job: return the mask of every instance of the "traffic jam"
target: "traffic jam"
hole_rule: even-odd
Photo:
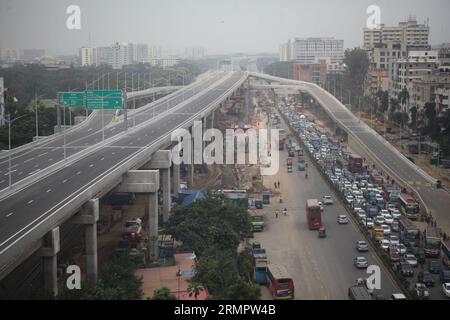
[[[434,221],[426,220],[421,212],[419,204],[414,197],[392,179],[361,156],[347,151],[342,139],[332,137],[324,128],[317,124],[315,118],[309,113],[305,115],[305,109],[296,105],[291,101],[284,99],[279,105],[279,111],[295,136],[289,139],[280,138],[280,149],[286,147],[288,154],[288,173],[294,169],[304,172],[307,179],[308,170],[303,153],[304,149],[331,186],[337,196],[344,204],[347,210],[335,218],[338,224],[347,224],[351,218],[367,239],[359,241],[355,244],[355,257],[353,263],[356,268],[368,268],[368,261],[360,253],[374,250],[388,268],[405,294],[395,298],[424,299],[435,299],[450,298],[450,240],[443,241]],[[320,237],[326,237],[326,226],[321,224],[320,213],[326,214],[326,205],[334,203],[330,194],[320,199],[308,199],[306,206],[309,228],[318,231]],[[357,279],[356,285],[367,291],[372,299],[385,299],[371,288],[365,279]],[[278,115],[272,112],[271,119],[277,120]],[[301,142],[299,146],[295,141]]]

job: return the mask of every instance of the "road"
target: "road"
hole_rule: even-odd
[[[279,204],[276,199],[271,198],[271,205],[263,210],[267,212],[267,227],[265,232],[255,233],[255,240],[260,241],[262,245],[268,252],[269,263],[275,263],[284,265],[293,278],[296,289],[296,299],[347,299],[348,289],[360,277],[367,277],[365,270],[358,270],[353,265],[353,257],[358,256],[365,256],[370,264],[375,264],[381,266],[381,293],[386,297],[399,290],[377,256],[370,250],[366,253],[358,253],[355,248],[356,241],[365,239],[353,221],[346,225],[338,225],[336,219],[338,214],[346,214],[344,207],[338,200],[325,180],[313,165],[311,159],[307,155],[308,169],[308,179],[305,179],[305,173],[296,170],[295,160],[292,173],[287,173],[286,165],[287,151],[280,151],[280,169],[277,175],[264,177],[264,185],[272,189],[275,181],[280,181],[280,187],[283,197],[283,204]],[[335,204],[325,207],[322,218],[327,231],[327,238],[318,238],[317,231],[308,230],[305,209],[306,199],[313,198],[319,199],[324,195],[332,195]],[[279,215],[276,219],[273,211],[287,207],[288,216]]]
[[[136,132],[123,135],[119,140],[103,146],[98,150],[81,159],[74,164],[66,166],[60,170],[23,189],[20,193],[0,201],[0,263],[0,271],[10,262],[5,258],[7,251],[11,254],[14,250],[8,251],[24,239],[34,238],[36,233],[40,234],[46,223],[50,221],[54,223],[61,222],[62,217],[57,215],[63,207],[76,199],[79,194],[88,189],[99,180],[107,176],[116,174],[117,170],[124,162],[128,162],[145,148],[155,143],[158,138],[170,134],[174,128],[182,124],[192,115],[197,114],[226,92],[244,77],[243,73],[235,72],[227,79],[210,90],[206,91],[201,95],[179,109],[164,115],[159,121],[143,126]]]
[[[11,168],[12,183],[17,182],[42,170],[64,159],[64,138],[62,134],[53,139],[38,146],[19,152],[12,157]],[[85,149],[90,146],[102,142],[103,137],[102,128],[105,127],[104,132],[105,140],[124,131],[125,127],[120,123],[110,123],[115,110],[104,110],[103,116],[101,111],[96,112],[89,121],[86,126],[81,126],[78,130],[74,130],[67,133],[65,138],[66,142],[66,156],[70,156]],[[188,88],[184,88],[173,94],[164,101],[157,101],[150,110],[144,107],[130,113],[128,121],[128,126],[137,125],[173,108],[184,100],[189,98],[200,92],[209,83],[213,83],[223,77],[223,74],[211,74],[208,78],[203,78]],[[7,157],[0,160],[0,190],[8,187],[9,183],[9,162]]]

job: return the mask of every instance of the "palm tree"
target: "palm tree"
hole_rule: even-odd
[[[409,104],[409,100],[410,98],[408,90],[406,88],[402,88],[404,89],[398,94],[398,99],[402,107],[402,111],[408,110],[410,108],[404,108]]]
[[[187,290],[189,293],[190,298],[192,295],[196,298],[194,299],[197,300],[197,298],[200,294],[201,292],[205,290],[203,286],[196,282],[191,282],[187,289]]]

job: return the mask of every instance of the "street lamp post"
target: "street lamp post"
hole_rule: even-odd
[[[25,116],[25,115],[20,116],[13,119],[10,118],[10,114],[8,114],[8,120],[6,120],[8,123],[8,164],[9,170],[8,168],[9,183],[9,187],[10,189],[12,185],[12,181],[11,162],[12,162],[11,155],[11,124],[15,121]]]

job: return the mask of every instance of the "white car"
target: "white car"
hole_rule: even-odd
[[[348,218],[344,215],[338,215],[337,220],[338,224],[347,224],[348,222]]]
[[[331,196],[323,196],[323,204],[328,205],[329,205],[333,204],[333,200],[332,200]]]
[[[406,254],[404,258],[406,262],[407,262],[413,267],[417,267],[418,263],[417,258],[412,254]]]
[[[384,240],[380,240],[380,245],[383,250],[387,251],[389,248],[390,244],[389,240],[383,239]]]
[[[387,214],[383,216],[384,220],[384,223],[390,225],[392,224],[394,220],[391,215]]]
[[[443,283],[442,286],[443,293],[445,297],[450,298],[450,283]]]
[[[385,209],[381,209],[379,213],[384,216],[385,215],[389,214],[389,211]]]
[[[349,195],[349,196],[346,197],[345,200],[347,204],[351,204],[354,200],[354,197]]]
[[[368,219],[367,217],[363,224],[367,226],[368,230],[369,229],[374,227],[374,223],[372,218],[368,217]]]
[[[400,244],[400,240],[399,240],[398,236],[394,235],[390,235],[389,240],[391,244],[399,246],[398,245]]]
[[[383,216],[379,215],[375,217],[375,224],[380,225],[384,224],[385,221]]]
[[[355,257],[354,260],[354,264],[356,268],[367,268],[368,266],[368,262],[366,258],[364,257]]]
[[[366,220],[366,214],[363,212],[358,212],[357,215],[358,218],[361,222]]]
[[[394,209],[390,211],[391,214],[393,218],[394,219],[398,220],[401,216],[401,212],[397,209]]]
[[[401,243],[397,246],[397,248],[399,252],[399,254],[403,255],[404,254],[407,252],[407,249],[405,245]]]
[[[389,235],[391,234],[391,230],[389,225],[383,224],[380,226],[383,230],[383,234],[385,235]]]

